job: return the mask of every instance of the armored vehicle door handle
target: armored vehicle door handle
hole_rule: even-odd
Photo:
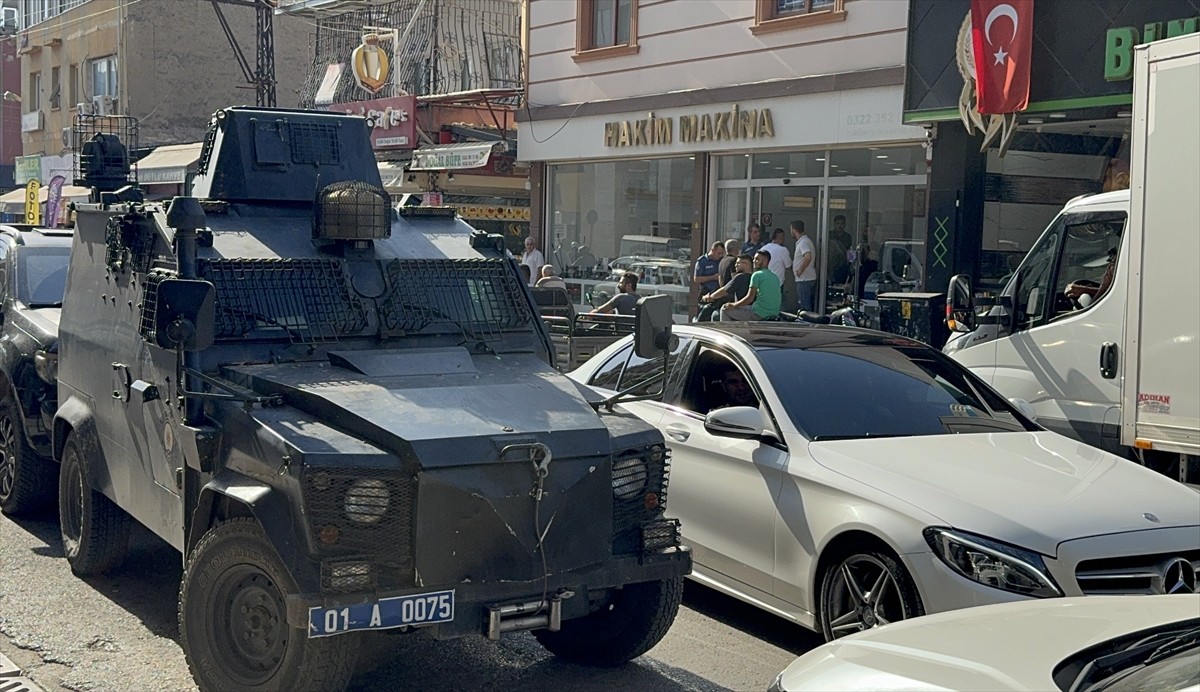
[[[1117,344],[1110,342],[1105,342],[1100,349],[1100,366],[1101,376],[1106,379],[1113,379],[1117,376],[1118,360],[1118,349]]]
[[[126,364],[114,362],[112,363],[113,375],[113,384],[112,397],[115,399],[128,402],[130,398],[130,391],[132,384],[132,379],[130,373],[129,368]]]
[[[665,430],[667,435],[673,439],[682,442],[687,440],[690,436],[690,431],[683,426],[673,425],[668,425]]]

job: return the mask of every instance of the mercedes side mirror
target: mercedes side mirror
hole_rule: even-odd
[[[215,287],[207,281],[188,279],[166,279],[157,285],[157,299],[154,324],[154,344],[165,349],[202,350],[212,345],[215,339]]]
[[[675,349],[679,339],[672,333],[673,317],[672,313],[673,301],[669,295],[656,295],[640,298],[635,306],[635,352],[640,358],[655,359]]]
[[[1009,398],[1009,402],[1024,416],[1033,422],[1037,423],[1037,414],[1030,402],[1025,399],[1012,397],[1014,398]]]
[[[946,308],[946,324],[951,331],[958,332],[972,332],[978,327],[974,307],[973,294],[970,279],[967,275],[959,274],[951,278],[947,291]]]
[[[704,423],[705,430],[712,435],[745,439],[757,439],[762,437],[765,433],[762,414],[759,408],[746,406],[734,406],[714,410],[707,414]]]

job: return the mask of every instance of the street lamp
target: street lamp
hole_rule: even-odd
[[[21,96],[11,91],[3,91],[2,97],[4,101],[19,103],[22,101]]]

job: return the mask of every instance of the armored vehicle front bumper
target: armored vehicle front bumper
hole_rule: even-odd
[[[349,632],[421,627],[436,639],[449,639],[476,634],[484,634],[494,639],[504,632],[544,628],[557,630],[560,622],[588,615],[605,600],[610,590],[634,583],[680,578],[692,570],[691,550],[685,546],[650,555],[618,557],[594,566],[546,576],[534,581],[443,584],[411,589],[333,595],[308,593],[288,596],[287,615],[290,626],[307,629],[310,637],[330,636]]]

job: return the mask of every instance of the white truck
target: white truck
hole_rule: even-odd
[[[947,298],[947,322],[955,334],[944,350],[1031,413],[1044,426],[1100,448],[1123,455],[1182,480],[1200,484],[1200,33],[1142,45],[1136,49],[1130,190],[1088,196],[1070,201],[1037,241],[987,313],[978,317],[968,277],[952,278]]]

